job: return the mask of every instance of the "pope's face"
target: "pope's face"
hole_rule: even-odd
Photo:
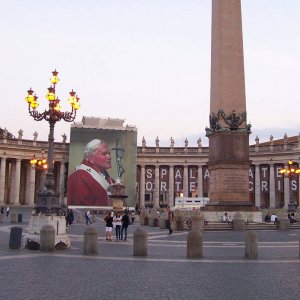
[[[100,171],[111,168],[111,157],[109,148],[107,144],[106,143],[102,143],[94,153],[89,156],[89,160],[94,166],[94,167]]]

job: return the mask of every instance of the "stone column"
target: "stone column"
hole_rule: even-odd
[[[270,195],[269,193],[270,201],[270,208],[275,208],[275,177],[274,164],[270,164]]]
[[[16,164],[15,162],[11,162],[10,167],[9,184],[9,190],[8,203],[10,204],[14,204],[14,196],[15,180],[16,168]]]
[[[25,202],[27,205],[32,206],[34,205],[34,201],[35,185],[35,177],[36,171],[28,162],[27,166],[26,183]]]
[[[143,165],[139,166],[141,167],[140,180],[140,207],[141,209],[145,207],[145,166]]]
[[[188,186],[188,165],[184,165],[183,176],[183,193],[184,197],[188,197],[188,191],[189,193]]]
[[[197,191],[198,197],[203,197],[203,178],[202,167],[204,166],[200,165],[198,167],[198,172],[197,185],[198,193]]]
[[[155,165],[155,179],[154,196],[154,203],[153,203],[155,208],[159,208],[159,196],[160,192],[159,185],[159,165]]]
[[[4,204],[4,199],[5,183],[5,179],[6,163],[6,158],[4,157],[1,158],[1,162],[0,179],[0,203],[1,205]]]
[[[60,164],[60,168],[59,181],[59,204],[62,205],[62,204],[66,205],[66,203],[64,201],[64,194],[65,186],[64,188],[65,176],[65,163],[63,160]]]
[[[20,159],[16,159],[16,166],[15,177],[14,192],[13,203],[15,204],[19,204],[20,187],[20,183],[21,167],[21,161]]]
[[[169,199],[168,203],[170,207],[173,207],[174,205],[174,167],[175,166],[171,165],[169,167]]]
[[[260,166],[261,165],[257,164],[255,166],[255,205],[256,207],[260,207],[261,201],[261,189],[260,172]]]
[[[290,200],[290,180],[288,176],[284,176],[284,208],[288,208],[288,204]],[[288,169],[288,165],[283,166],[287,169]]]

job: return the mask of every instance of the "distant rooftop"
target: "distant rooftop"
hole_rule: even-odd
[[[122,130],[126,130],[135,131],[137,130],[136,126],[132,125],[128,125],[124,126],[125,119],[103,118],[95,117],[91,117],[83,116],[82,121],[71,125],[74,128],[92,128],[105,129]]]

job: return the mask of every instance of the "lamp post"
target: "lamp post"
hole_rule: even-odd
[[[47,160],[45,159],[44,155],[44,151],[43,149],[41,159],[37,159],[35,155],[33,157],[30,161],[30,163],[32,167],[33,168],[41,171],[40,186],[40,190],[42,190],[44,185],[45,176],[45,172],[48,168]]]
[[[284,176],[286,176],[289,178],[290,192],[290,197],[288,205],[288,211],[291,212],[295,212],[296,210],[296,204],[294,201],[292,189],[292,179],[297,177],[300,173],[300,168],[296,166],[295,161],[294,163],[291,159],[288,163],[288,167],[286,168],[284,168],[284,167],[280,169],[280,173]]]
[[[73,122],[76,116],[76,111],[80,108],[79,99],[75,92],[72,90],[68,99],[72,109],[71,112],[61,112],[60,101],[56,96],[55,91],[56,84],[59,82],[58,73],[55,69],[50,80],[52,84],[48,89],[46,96],[46,98],[49,102],[49,108],[43,112],[38,112],[36,108],[40,105],[37,100],[38,98],[31,88],[27,91],[27,95],[25,99],[28,104],[29,115],[33,117],[35,121],[40,121],[45,120],[49,123],[50,131],[48,137],[48,155],[47,157],[48,167],[44,184],[46,189],[38,192],[35,207],[37,213],[41,212],[49,215],[53,213],[59,214],[60,209],[59,202],[59,194],[54,191],[54,165],[53,161],[54,135],[54,129],[56,122],[63,120],[67,122]]]

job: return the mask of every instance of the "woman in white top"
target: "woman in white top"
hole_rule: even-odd
[[[116,238],[117,240],[121,240],[121,234],[122,216],[121,218],[120,213],[116,213],[116,214],[113,220],[116,234]]]

